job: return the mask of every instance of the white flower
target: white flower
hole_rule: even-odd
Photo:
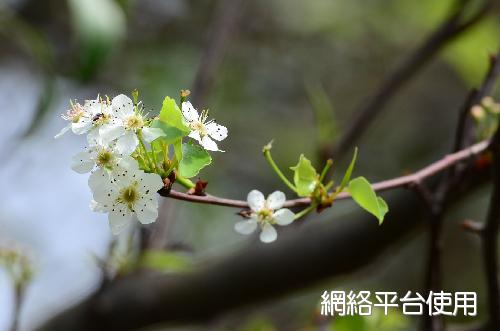
[[[139,146],[139,140],[136,134],[137,130],[141,130],[143,136],[145,141],[151,142],[164,134],[162,130],[158,128],[151,128],[146,126],[146,120],[141,112],[142,111],[136,111],[134,104],[130,98],[122,94],[112,98],[111,105],[113,116],[118,120],[110,126],[99,132],[104,142],[110,142],[117,139],[116,148],[120,153],[129,155]]]
[[[191,130],[189,137],[197,140],[204,149],[212,151],[221,151],[214,140],[221,141],[227,137],[228,131],[226,127],[215,123],[215,120],[211,120],[207,122],[208,115],[208,111],[202,111],[200,115],[198,113],[189,101],[182,103],[182,113],[184,118]]]
[[[277,224],[283,226],[290,224],[294,221],[295,214],[287,208],[282,208],[286,200],[285,193],[278,191],[276,191],[269,195],[266,200],[260,191],[252,190],[246,198],[251,210],[251,215],[250,219],[239,222],[235,224],[235,230],[239,233],[247,235],[255,231],[259,224],[262,230],[260,236],[260,240],[265,243],[269,243],[275,241],[277,237],[277,233],[272,224]]]
[[[62,118],[71,122],[68,126],[62,129],[60,133],[55,136],[55,138],[59,138],[61,136],[71,128],[74,133],[80,135],[85,133],[89,133],[89,139],[93,140],[98,138],[102,133],[112,131],[109,135],[113,134],[112,129],[115,125],[117,120],[113,117],[111,106],[108,100],[104,100],[98,97],[94,100],[85,100],[83,107],[80,103],[71,104],[71,110],[68,110],[67,113],[62,115]]]
[[[154,222],[157,218],[158,214],[158,204],[156,192],[164,186],[161,178],[158,174],[145,173],[139,170],[124,170],[113,179],[105,175],[96,175],[92,174],[88,181],[93,193],[94,202],[91,202],[91,209],[96,211],[109,213],[108,216],[110,227],[113,234],[118,234],[131,223],[133,215],[136,215],[140,223],[147,224]]]
[[[81,104],[77,103],[71,103],[71,109],[66,112],[66,113],[61,115],[62,118],[70,123],[61,130],[55,137],[56,139],[60,137],[64,134],[70,129],[76,134],[81,134],[86,132],[88,126],[91,125],[91,116],[87,109],[84,108]]]
[[[90,172],[97,166],[102,171],[108,170],[112,172],[118,169],[127,169],[129,170],[138,169],[138,162],[130,156],[121,154],[116,151],[114,142],[109,145],[104,144],[101,139],[93,139],[90,143],[86,150],[75,155],[72,160],[71,168],[76,172],[81,174]]]

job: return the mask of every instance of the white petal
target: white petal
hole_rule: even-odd
[[[284,208],[277,211],[273,214],[273,218],[276,222],[278,225],[285,226],[293,222],[294,220],[295,214],[290,210],[286,208]]]
[[[88,184],[91,189],[93,196],[94,200],[107,205],[111,205],[119,192],[117,186],[113,182],[107,171],[99,168],[93,172],[90,176],[88,180]]]
[[[144,127],[142,130],[143,138],[144,136],[145,141],[149,143],[162,136],[166,136],[165,135],[164,131],[159,128],[154,128]]]
[[[98,145],[102,145],[102,140],[99,135],[99,130],[98,128],[94,128],[90,130],[87,135],[87,142],[90,147],[93,147]]]
[[[158,174],[150,173],[141,173],[143,174],[139,177],[139,181],[140,185],[139,190],[142,192],[149,191],[152,193],[156,192],[164,186],[163,182],[161,178]]]
[[[113,98],[111,103],[112,105],[113,111],[118,117],[123,118],[130,116],[134,114],[134,106],[132,101],[128,96],[121,94]]]
[[[286,200],[285,194],[280,191],[276,191],[269,195],[266,201],[267,207],[273,210],[281,209],[280,208],[282,207]]]
[[[113,235],[116,235],[122,232],[131,222],[131,213],[127,210],[119,210],[121,211],[110,212],[108,216],[109,224],[111,231]]]
[[[91,119],[86,118],[82,118],[79,122],[75,123],[72,123],[72,129],[73,133],[78,134],[78,135],[83,134],[89,131],[92,127],[92,123]]]
[[[81,174],[90,172],[93,168],[95,164],[93,160],[91,160],[89,152],[81,152],[73,156],[72,161],[71,168],[76,172]]]
[[[108,144],[112,141],[124,135],[125,134],[125,130],[123,126],[110,124],[104,124],[106,125],[102,125],[99,129],[99,136],[101,137],[103,144],[107,145]]]
[[[265,243],[270,243],[276,240],[277,238],[277,233],[274,227],[271,225],[267,223],[262,227],[262,231],[260,235],[260,240]]]
[[[117,151],[122,154],[129,155],[133,153],[133,152],[137,147],[139,143],[138,139],[133,131],[128,131],[125,135],[121,136],[118,140],[116,146]]]
[[[106,207],[104,207],[104,205],[92,199],[89,206],[92,211],[97,212],[104,213],[108,211],[110,209]]]
[[[190,132],[188,136],[193,139],[197,141],[201,144],[201,138],[199,132],[195,130],[194,130]]]
[[[96,115],[101,113],[101,103],[98,98],[94,100],[87,100],[84,102],[83,109],[87,116],[90,116],[88,117],[92,118]]]
[[[215,143],[208,135],[203,137],[200,143],[203,148],[210,151],[220,151],[218,148],[216,143]]]
[[[263,194],[259,191],[257,190],[253,190],[247,194],[247,201],[249,205],[251,210],[255,212],[258,212],[264,208],[265,204],[265,198]]]
[[[182,103],[182,113],[186,121],[190,122],[197,121],[199,117],[198,113],[196,110],[189,101],[187,101]]]
[[[148,224],[152,223],[156,221],[158,216],[158,203],[155,196],[151,197],[152,201],[146,198],[141,200],[134,206],[136,215],[138,219],[141,224]]]
[[[234,227],[235,231],[241,234],[246,235],[250,234],[256,230],[257,226],[257,221],[254,219],[250,219],[248,220],[240,221],[236,223]]]
[[[60,132],[53,137],[56,139],[58,139],[59,138],[67,132],[72,126],[73,125],[69,124],[67,126],[62,128]]]
[[[209,135],[214,139],[218,141],[224,140],[228,135],[228,129],[225,127],[214,122],[211,123],[207,124],[206,123],[205,127]]]
[[[120,169],[121,170],[134,171],[139,169],[138,162],[133,158],[129,156],[123,156],[118,162],[118,166]]]

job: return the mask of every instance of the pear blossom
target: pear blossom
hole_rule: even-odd
[[[86,100],[83,106],[78,103],[71,103],[71,109],[61,116],[65,120],[71,122],[54,137],[58,138],[68,131],[70,129],[77,135],[88,133],[91,138],[95,138],[103,131],[108,131],[112,128],[113,124],[116,120],[112,115],[111,108],[109,101],[101,99],[98,97],[94,100]]]
[[[113,115],[116,119],[114,123],[100,131],[100,135],[104,142],[110,142],[117,138],[116,147],[120,153],[129,155],[139,146],[139,141],[137,134],[139,129],[145,141],[149,143],[156,139],[164,134],[162,130],[158,128],[151,128],[147,126],[147,120],[141,110],[137,110],[130,98],[125,95],[121,94],[112,99],[111,104]]]
[[[128,170],[138,169],[138,163],[135,159],[128,155],[123,155],[116,150],[115,143],[113,142],[109,145],[104,144],[98,136],[97,139],[93,139],[89,142],[89,146],[84,149],[86,150],[77,154],[73,157],[71,168],[76,172],[81,174],[90,172],[96,167],[98,167],[100,171],[115,171],[119,169],[130,169]]]
[[[89,179],[89,185],[93,193],[93,200],[91,203],[91,209],[100,212],[107,212],[110,227],[113,234],[118,234],[131,223],[134,215],[135,215],[141,224],[148,224],[156,221],[158,214],[158,204],[156,192],[164,186],[161,178],[158,174],[146,173],[140,170],[129,170],[125,169],[112,178],[105,175],[96,175],[92,174]]]
[[[218,124],[213,120],[207,121],[208,117],[208,110],[203,110],[200,115],[188,100],[182,103],[182,114],[191,131],[188,136],[199,142],[200,145],[205,149],[211,151],[223,151],[218,148],[216,141],[223,141],[228,135],[228,131],[226,127]]]
[[[71,103],[71,108],[66,113],[61,115],[61,118],[69,122],[69,124],[62,129],[55,137],[56,139],[60,137],[64,134],[70,129],[76,134],[80,134],[85,133],[88,125],[91,121],[91,116],[87,109],[84,108],[81,104],[77,103]]]
[[[285,194],[280,191],[276,191],[271,194],[265,199],[264,195],[259,190],[252,190],[247,197],[247,201],[251,210],[250,218],[239,222],[235,224],[235,231],[241,234],[247,235],[253,233],[259,225],[261,229],[260,240],[265,243],[269,243],[275,241],[277,238],[277,232],[273,225],[277,224],[281,226],[286,226],[294,221],[295,214],[290,210],[286,208],[282,208],[286,200]]]

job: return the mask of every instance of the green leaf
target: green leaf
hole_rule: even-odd
[[[148,250],[143,253],[140,262],[142,266],[156,270],[163,271],[184,272],[192,270],[193,267],[192,262],[188,256],[177,253],[157,250]]]
[[[208,152],[200,146],[188,143],[182,145],[182,159],[179,164],[179,171],[180,175],[184,177],[189,178],[193,177],[197,175],[201,169],[210,164],[212,160]]]
[[[173,144],[177,141],[182,139],[184,137],[190,132],[188,131],[184,131],[178,128],[166,123],[159,120],[153,120],[151,124],[151,127],[156,128],[160,128],[165,134],[166,135],[159,138],[157,139],[163,141],[167,144]]]
[[[341,192],[347,185],[351,177],[354,166],[356,162],[358,151],[357,147],[356,147],[354,152],[353,157],[345,173],[341,183],[337,191],[337,192]]]
[[[380,225],[382,224],[385,215],[388,211],[388,207],[385,201],[380,197],[378,197],[370,184],[364,177],[358,177],[350,181],[349,186],[349,191],[353,198],[356,203],[361,207],[373,215],[378,219]]]
[[[389,210],[387,203],[379,196],[377,198],[379,205],[380,214],[382,215],[382,222],[385,215]],[[381,220],[380,223],[381,225]]]
[[[179,139],[173,143],[174,153],[176,163],[177,161],[176,168],[178,165],[181,161],[183,157],[182,143],[182,139]]]
[[[318,175],[315,169],[311,164],[310,160],[309,160],[302,154],[301,154],[297,165],[289,168],[294,171],[294,183],[297,190],[297,194],[302,197],[309,196],[314,190],[317,184],[318,180]]]
[[[151,127],[158,128],[162,129],[166,136],[159,138],[167,144],[173,144],[189,134],[190,130],[184,123],[183,117],[181,111],[174,100],[168,96],[164,99],[161,111],[160,110],[159,120],[155,120],[151,122]]]
[[[161,122],[165,123],[172,127],[176,128],[185,133],[188,134],[190,131],[189,127],[186,126],[184,122],[183,116],[180,109],[177,105],[174,99],[167,96],[164,100],[162,106],[159,117]]]

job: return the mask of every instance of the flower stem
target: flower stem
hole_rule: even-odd
[[[332,186],[333,188],[334,183],[335,182],[331,181],[327,183],[324,187],[325,191],[328,191]]]
[[[145,158],[151,167],[151,170],[156,171],[154,172],[159,173],[159,170],[158,170],[156,165],[151,159],[148,154],[148,152],[145,144],[143,139],[142,132],[141,130],[137,130],[136,134],[138,138],[140,145],[142,148],[144,152]]]
[[[158,172],[159,175],[163,177],[163,175],[161,171],[162,170],[158,168],[158,163],[156,155],[156,152],[153,144],[151,144],[152,157],[155,168]]]
[[[328,171],[331,167],[333,163],[333,161],[332,159],[328,159],[320,175],[319,180],[321,182],[323,181]]]
[[[285,184],[289,187],[292,191],[297,192],[296,188],[295,187],[286,177],[281,171],[277,165],[274,161],[272,157],[269,149],[265,149],[264,151],[264,155],[271,167]]]
[[[180,184],[186,188],[190,189],[195,187],[195,184],[190,180],[189,179],[179,175],[178,173],[176,176],[176,181]]]
[[[299,212],[300,213],[295,214],[294,220],[296,220],[306,215],[310,212],[316,208],[316,204],[312,203],[314,204],[312,204],[306,208],[305,208]]]

